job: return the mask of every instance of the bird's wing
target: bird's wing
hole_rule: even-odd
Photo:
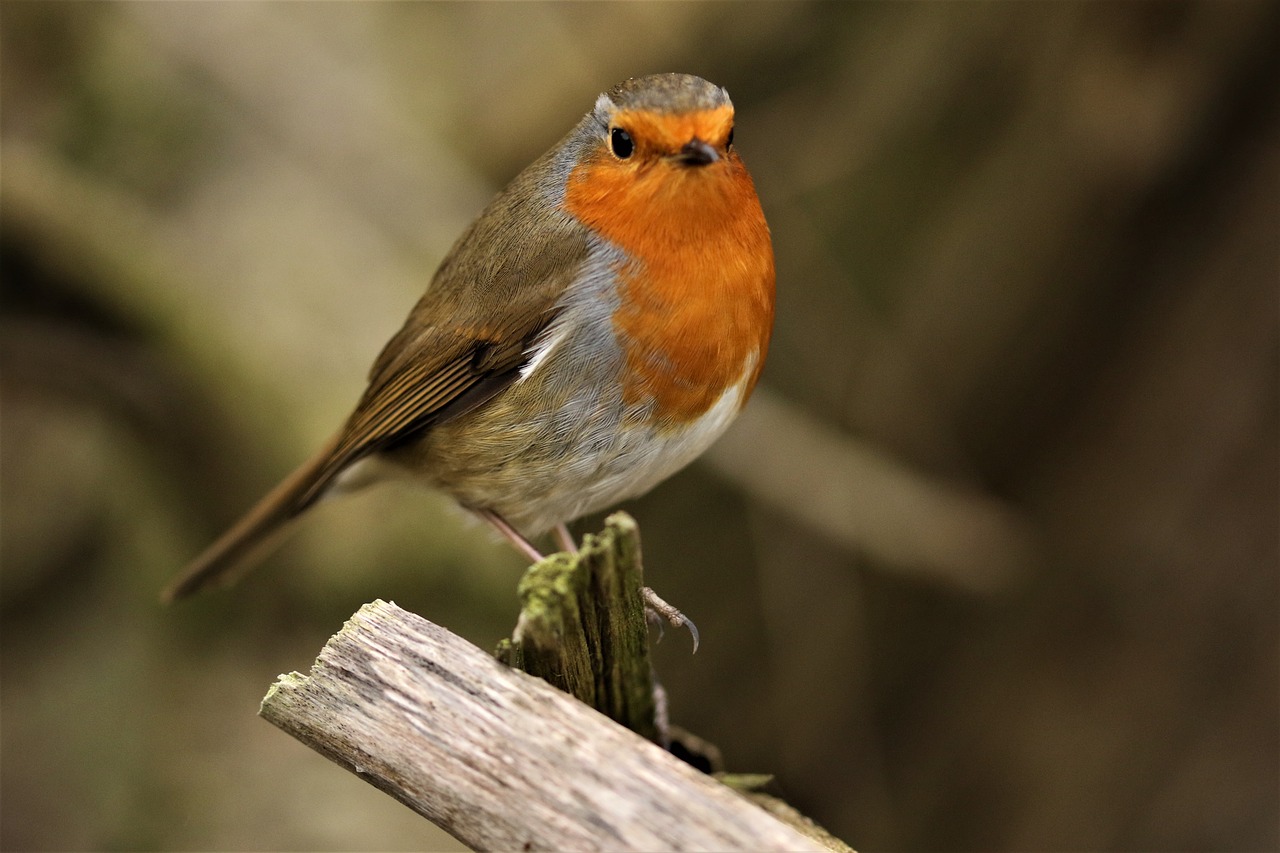
[[[541,333],[554,321],[564,295],[587,264],[590,240],[584,228],[554,203],[554,187],[561,177],[555,148],[519,175],[463,234],[442,263],[429,289],[375,362],[366,391],[344,426],[325,446],[261,500],[227,532],[199,555],[163,594],[169,602],[211,585],[227,582],[252,566],[309,505],[321,496],[343,470],[366,455],[413,438],[423,429],[483,405],[517,379]]]
[[[374,363],[368,387],[308,489],[300,495],[294,511],[304,509],[328,487],[336,475],[362,457],[409,439],[425,428],[460,415],[484,404],[517,379],[540,334],[554,321],[563,295],[586,263],[586,243],[574,233],[558,229],[552,233],[524,233],[523,245],[502,245],[496,255],[507,260],[498,264],[472,257],[469,248],[499,238],[470,232],[460,243],[460,249],[445,260],[433,284]]]
[[[300,511],[316,499],[340,472],[364,456],[406,441],[427,427],[458,416],[487,402],[517,378],[539,333],[555,318],[554,305],[549,307],[518,330],[497,338],[481,335],[477,330],[457,329],[450,335],[427,335],[410,350],[392,361],[372,382],[342,430],[324,465],[318,470],[308,490],[299,496],[295,511]]]

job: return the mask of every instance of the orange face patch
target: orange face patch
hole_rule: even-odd
[[[661,113],[648,110],[622,110],[615,114],[613,125],[626,131],[635,139],[638,157],[672,155],[691,140],[697,139],[717,147],[723,147],[733,126],[734,112],[731,106],[726,105],[715,109],[676,114]]]
[[[725,391],[739,381],[753,357],[755,366],[745,391],[750,392],[762,367],[771,332],[774,304],[774,265],[770,236],[751,178],[735,151],[707,165],[688,166],[666,157],[694,138],[722,147],[733,120],[729,107],[677,116],[637,111],[620,114],[618,122],[636,140],[636,155],[618,160],[604,149],[572,171],[566,188],[565,207],[579,221],[626,253],[627,261],[618,267],[621,304],[612,319],[628,365],[625,399],[633,403],[652,402],[660,419],[673,426],[693,421],[712,407]]]

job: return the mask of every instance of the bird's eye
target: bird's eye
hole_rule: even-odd
[[[731,127],[727,136],[726,141],[726,150],[731,149],[733,144],[734,138],[734,129],[735,128]]]
[[[630,134],[621,128],[616,127],[612,129],[610,136],[611,146],[614,155],[621,159],[625,159],[631,156],[634,150],[634,142]]]

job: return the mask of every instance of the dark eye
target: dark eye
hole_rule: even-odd
[[[734,139],[734,129],[735,128],[731,127],[727,136],[726,141],[726,150],[732,147]]]
[[[610,137],[612,150],[615,156],[621,159],[625,159],[631,156],[634,150],[634,141],[628,132],[620,128],[612,128]]]

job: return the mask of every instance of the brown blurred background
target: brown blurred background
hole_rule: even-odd
[[[0,11],[2,325],[2,833],[3,849],[457,849],[424,821],[254,717],[258,701],[278,672],[307,668],[325,640],[365,600],[388,598],[489,648],[514,625],[520,559],[436,495],[392,487],[321,509],[277,556],[236,590],[162,610],[156,592],[188,558],[335,428],[361,391],[365,369],[416,299],[452,240],[500,186],[562,135],[606,87],[627,76],[677,69],[725,84],[738,106],[738,139],[773,227],[779,270],[779,319],[762,389],[739,424],[709,456],[629,508],[642,523],[650,582],[698,622],[703,650],[668,632],[656,655],[677,722],[720,745],[731,769],[774,773],[788,798],[861,850],[1273,850],[1280,846],[1280,506],[1280,5],[1256,2],[597,5],[5,3]]]

